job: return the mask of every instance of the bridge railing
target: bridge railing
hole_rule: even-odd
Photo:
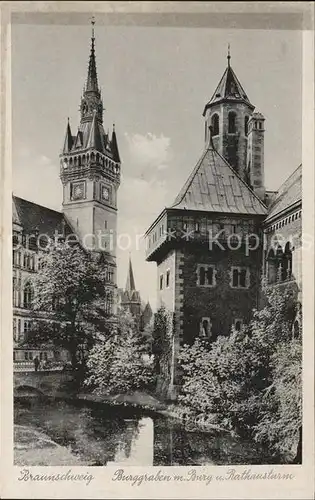
[[[30,361],[22,361],[20,362],[15,362],[13,366],[13,371],[16,372],[24,372],[28,371],[31,372],[35,372],[34,362]],[[39,372],[52,371],[60,371],[64,368],[64,363],[56,363],[56,362],[45,368],[43,367],[38,370]]]

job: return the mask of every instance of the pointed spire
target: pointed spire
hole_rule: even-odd
[[[120,163],[120,158],[117,141],[115,129],[115,124],[113,124],[113,128],[111,142],[111,150],[113,154],[113,159],[118,163]]]
[[[126,292],[131,292],[136,290],[135,286],[135,282],[133,272],[131,258],[129,255],[129,267],[127,277],[126,288]]]
[[[95,52],[95,36],[94,29],[95,21],[94,16],[91,21],[92,30],[91,43],[91,48],[89,61],[88,74],[86,86],[86,91],[89,92],[91,91],[99,93],[96,65]]]
[[[144,312],[147,313],[152,314],[152,310],[149,300],[148,300],[145,306]]]
[[[73,139],[70,126],[69,117],[68,119],[66,131],[65,140],[64,142],[63,153],[68,153],[71,151],[73,144]]]
[[[101,135],[100,127],[97,119],[96,110],[94,110],[93,114],[93,118],[91,126],[90,131],[88,142],[86,147],[89,148],[93,148],[97,150],[98,151],[103,152],[102,138]]]
[[[247,104],[253,111],[255,107],[251,103],[245,91],[232,68],[230,64],[231,55],[230,54],[230,43],[228,46],[228,54],[227,56],[228,64],[222,77],[217,87],[210,100],[206,105],[204,109],[203,116],[205,116],[207,109],[213,105],[229,100],[233,102],[241,102]]]

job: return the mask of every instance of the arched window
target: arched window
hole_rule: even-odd
[[[245,134],[247,137],[248,133],[248,127],[249,117],[247,116],[245,116],[244,124]]]
[[[236,331],[239,332],[242,330],[243,324],[243,320],[241,319],[235,319],[233,323],[233,325]]]
[[[284,277],[284,271],[285,273],[283,266],[284,262],[283,255],[283,251],[281,245],[278,245],[276,251],[276,266],[277,272],[276,281],[279,282],[283,281]]]
[[[292,276],[292,251],[290,242],[287,242],[283,255],[283,259],[282,264],[283,270],[282,274],[283,280],[290,280]]]
[[[277,276],[277,262],[275,253],[273,249],[271,248],[268,253],[267,257],[266,266],[267,281],[271,284],[276,282]]]
[[[24,298],[23,302],[24,308],[30,309],[32,304],[33,296],[33,290],[32,285],[28,282],[27,282],[24,288]]]
[[[219,134],[219,118],[218,114],[214,114],[211,119],[212,133],[213,136],[215,136]]]
[[[235,133],[236,131],[236,113],[234,112],[230,112],[228,116],[228,133]]]

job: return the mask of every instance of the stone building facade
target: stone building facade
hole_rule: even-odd
[[[117,194],[120,183],[121,164],[116,135],[114,126],[111,135],[105,132],[103,124],[103,104],[97,76],[94,29],[93,24],[89,63],[86,83],[81,100],[79,129],[76,134],[72,135],[70,124],[68,120],[64,142],[60,157],[60,175],[63,191],[62,211],[58,212],[17,197],[13,196],[13,313],[14,358],[16,370],[25,365],[32,366],[35,355],[42,359],[54,361],[64,361],[67,357],[67,353],[54,350],[50,344],[37,349],[27,347],[27,333],[32,330],[31,313],[33,290],[32,279],[39,268],[41,255],[43,251],[42,241],[55,238],[56,234],[63,236],[73,234],[85,249],[98,252],[102,257],[102,261],[107,270],[107,295],[104,305],[106,313],[110,315],[116,312],[117,297],[116,264]]]
[[[170,207],[164,209],[146,232],[147,260],[157,262],[157,275],[158,305],[164,305],[173,315],[172,331],[169,332],[171,348],[169,371],[160,374],[162,393],[174,399],[179,378],[176,359],[180,346],[185,343],[192,343],[197,335],[214,340],[220,335],[229,335],[232,327],[239,331],[249,320],[253,309],[261,305],[261,279],[265,275],[271,284],[278,285],[294,278],[298,280],[298,286],[301,290],[300,272],[301,220],[301,166],[277,192],[267,192],[264,185],[264,147],[265,119],[261,113],[256,112],[232,68],[228,54],[228,65],[212,97],[205,107],[203,115],[205,119],[205,146],[200,159],[183,187]],[[279,237],[279,228],[283,234],[281,249],[273,250],[275,238],[270,238],[276,231]],[[288,245],[293,232],[297,233],[296,242]]]

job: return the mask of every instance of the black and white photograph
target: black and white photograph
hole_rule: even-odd
[[[111,468],[118,482],[131,466],[150,467],[189,466],[187,481],[195,481],[200,467],[226,466],[223,479],[236,480],[237,466],[244,466],[243,480],[255,479],[250,466],[267,466],[268,480],[288,479],[280,465],[303,466],[305,431],[303,424],[303,349],[305,337],[302,275],[304,252],[314,252],[312,235],[303,230],[304,205],[302,148],[303,138],[303,30],[283,26],[265,30],[255,24],[242,30],[222,21],[217,27],[205,14],[190,24],[176,15],[133,21],[122,13],[115,17],[98,11],[71,14],[71,9],[63,14],[12,13],[11,25],[11,59],[12,265],[13,461],[23,475],[28,476],[32,467],[52,466],[83,467]]]

